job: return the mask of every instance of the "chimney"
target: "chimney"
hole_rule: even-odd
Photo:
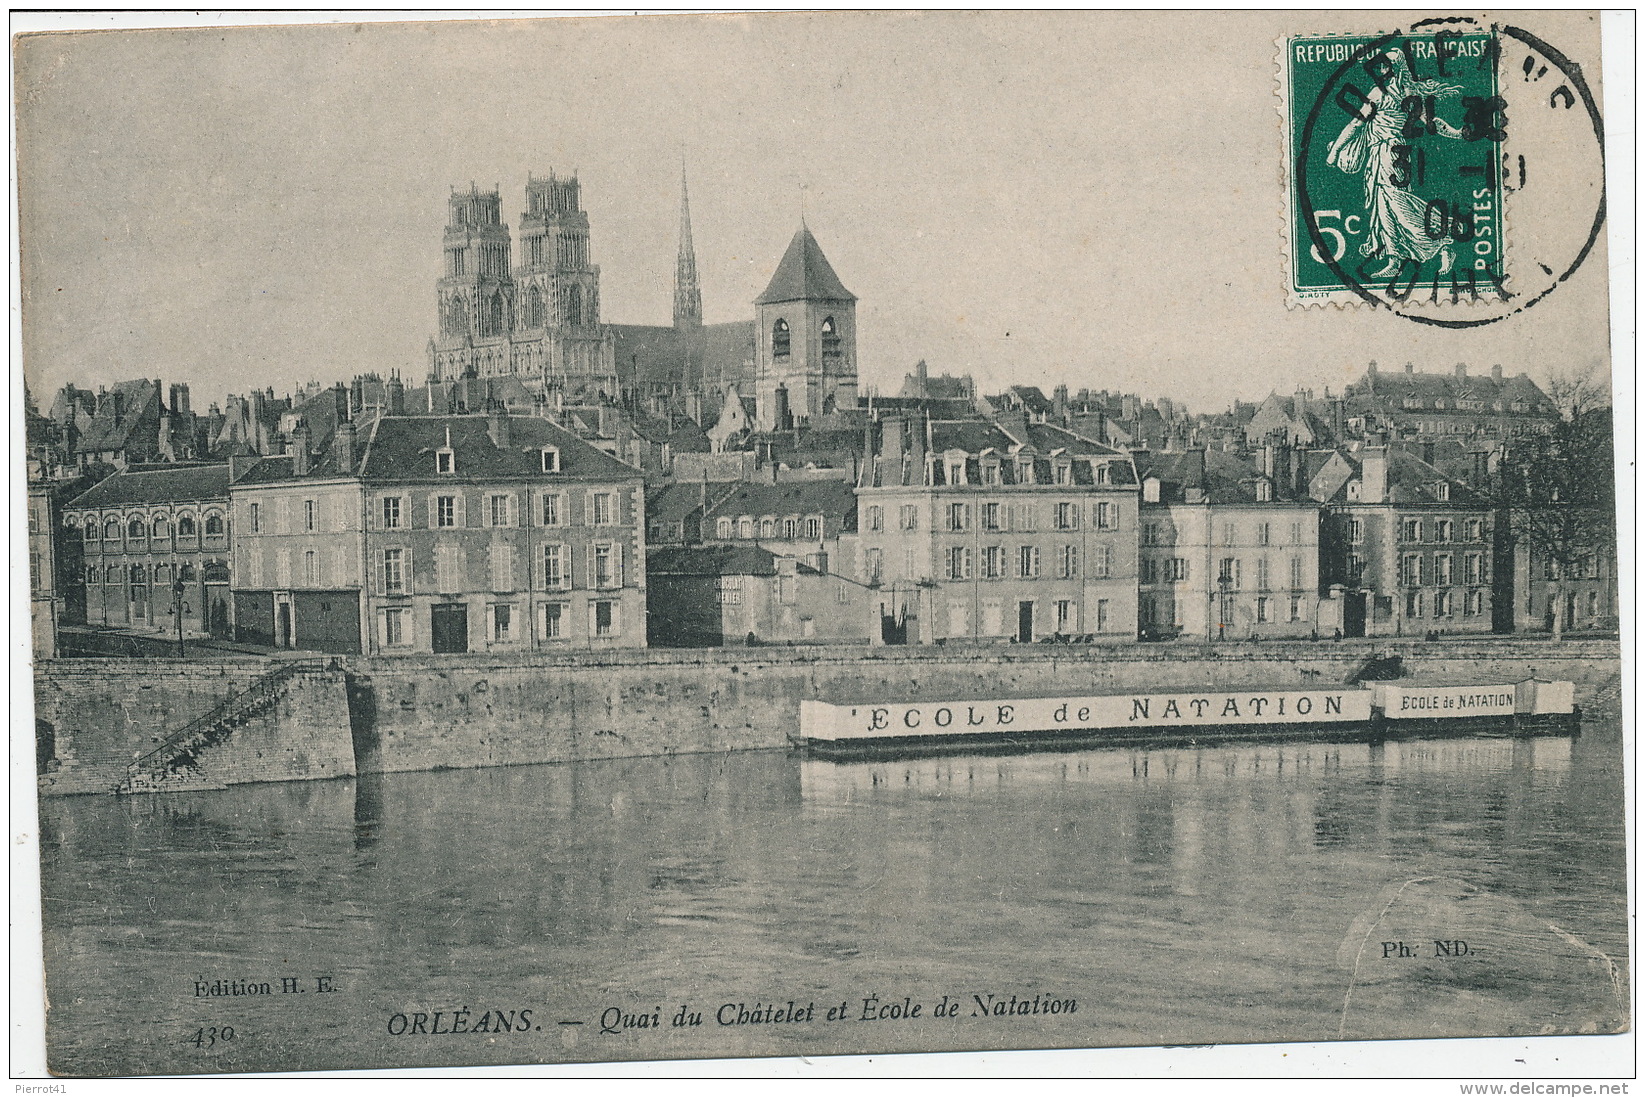
[[[1344,439],[1346,428],[1345,405],[1345,399],[1339,396],[1331,401],[1332,415],[1333,444],[1340,444]]]
[[[1300,421],[1305,415],[1307,394],[1300,386],[1291,397],[1291,413],[1293,419]]]
[[[1433,465],[1435,456],[1435,443],[1432,441],[1425,441],[1422,444],[1421,458],[1426,464]]]
[[[1367,369],[1367,374],[1370,379],[1374,381],[1378,372],[1377,362],[1373,360],[1369,362]]]
[[[185,383],[174,383],[170,386],[169,397],[170,412],[175,416],[182,417],[190,414],[190,393],[189,386]]]
[[[1503,369],[1501,365],[1494,365],[1491,369],[1491,377],[1494,382],[1500,384],[1503,379]]]
[[[1361,490],[1360,503],[1387,503],[1388,450],[1382,446],[1368,446],[1363,450],[1361,458]]]
[[[880,455],[889,459],[894,463],[900,462],[904,447],[904,437],[903,433],[904,421],[899,417],[887,417],[881,420],[881,434]]]
[[[1126,394],[1121,397],[1122,417],[1125,421],[1133,421],[1137,419],[1139,410],[1136,395]]]
[[[1187,475],[1184,490],[1184,501],[1188,503],[1199,503],[1205,501],[1206,451],[1202,446],[1189,451],[1187,459],[1183,467]]]
[[[1404,373],[1408,375],[1414,374],[1414,367],[1413,363],[1407,362],[1404,366]]]
[[[788,391],[784,385],[780,383],[776,387],[773,394],[773,413],[772,418],[773,428],[778,431],[787,430],[792,426],[788,400]]]
[[[929,420],[923,412],[910,425],[910,461],[911,471],[909,482],[916,485],[926,484],[927,449],[929,428]]]
[[[309,428],[300,419],[291,432],[288,448],[293,458],[293,472],[295,476],[306,476],[310,470],[310,437]]]
[[[1276,465],[1276,446],[1271,440],[1261,448],[1261,467],[1263,476],[1271,480],[1274,478]]]
[[[334,455],[339,471],[344,474],[353,474],[354,464],[356,440],[356,428],[353,421],[345,419],[338,423],[334,439]]]
[[[1305,493],[1306,487],[1304,474],[1305,464],[1303,458],[1303,450],[1299,447],[1288,448],[1289,466],[1289,482],[1291,491],[1295,497],[1300,499]]]
[[[401,416],[405,415],[404,386],[396,371],[388,380],[385,385],[387,414],[391,416]]]
[[[1454,376],[1457,381],[1462,381],[1466,379],[1467,373],[1467,367],[1465,363],[1456,363],[1454,370]]]
[[[488,433],[495,447],[500,450],[510,449],[511,441],[510,418],[505,408],[498,402],[493,402],[490,407],[488,423]],[[602,420],[603,422],[605,409],[601,407]],[[602,421],[601,435],[605,434]]]
[[[925,359],[920,359],[916,366],[916,375],[918,387],[917,396],[923,399],[929,397],[929,370]]]

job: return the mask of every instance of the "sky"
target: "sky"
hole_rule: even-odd
[[[1210,411],[1300,386],[1334,390],[1379,365],[1582,374],[1608,359],[1603,252],[1533,311],[1483,328],[1448,332],[1361,307],[1285,307],[1276,38],[1321,28],[1295,13],[845,13],[349,24],[309,27],[84,32],[25,38],[16,55],[25,373],[38,401],[69,381],[94,388],[137,376],[189,383],[197,410],[231,392],[395,371],[418,384],[426,373],[448,189],[500,185],[506,220],[517,229],[527,173],[578,173],[601,279],[605,322],[669,324],[683,149],[706,320],[746,320],[803,214],[845,285],[857,295],[861,383],[892,393],[922,357],[934,373],[972,373],[986,392],[1014,383],[1132,390]],[[1597,57],[1597,30],[1567,12],[1544,37],[1578,58]]]

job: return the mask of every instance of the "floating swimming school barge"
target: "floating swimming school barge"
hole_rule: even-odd
[[[1380,682],[1337,688],[1268,690],[1256,689],[1047,698],[847,704],[802,700],[800,740],[810,753],[823,758],[857,758],[913,753],[1082,747],[1149,742],[1192,742],[1281,735],[1289,737],[1370,738],[1455,734],[1496,734],[1575,733],[1579,719],[1572,682],[1526,682],[1477,686]]]

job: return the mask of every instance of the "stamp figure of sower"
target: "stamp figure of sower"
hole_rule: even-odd
[[[1450,272],[1456,260],[1450,234],[1433,235],[1427,227],[1430,214],[1428,202],[1410,189],[1412,178],[1408,129],[1424,104],[1458,98],[1463,88],[1434,79],[1416,79],[1403,55],[1393,51],[1384,56],[1387,62],[1386,77],[1369,90],[1364,114],[1352,117],[1328,149],[1327,162],[1347,174],[1363,176],[1367,217],[1364,241],[1358,246],[1362,257],[1386,257],[1386,265],[1369,276],[1375,278],[1393,276],[1407,259],[1423,265],[1438,255],[1440,275]],[[1462,140],[1462,131],[1434,113],[1413,123],[1444,138]]]

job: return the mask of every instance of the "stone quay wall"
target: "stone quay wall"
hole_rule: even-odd
[[[1434,681],[1505,683],[1533,677],[1574,681],[1580,703],[1613,686],[1620,667],[1617,641],[1492,639],[1400,642],[1383,639],[1372,642],[1312,642],[1206,645],[927,647],[817,647],[589,652],[577,655],[350,657],[337,670],[302,676],[280,705],[201,757],[201,780],[215,784],[652,755],[784,747],[798,731],[799,702],[806,697],[841,702],[951,700],[1209,689],[1314,688],[1347,682],[1373,657],[1400,656],[1408,676]],[[38,716],[52,725],[56,764],[42,780],[42,793],[104,792],[118,784],[133,758],[273,665],[265,660],[190,661],[93,659],[41,661],[36,674]]]

